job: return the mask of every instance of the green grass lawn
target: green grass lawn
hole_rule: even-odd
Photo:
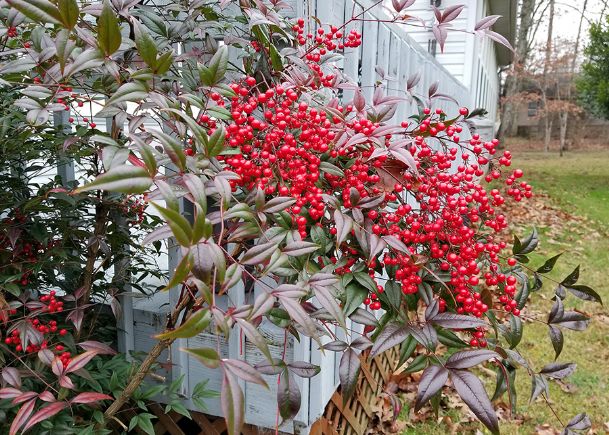
[[[525,170],[525,179],[533,185],[535,190],[549,196],[543,201],[562,212],[558,222],[552,222],[547,216],[535,224],[540,232],[540,250],[532,257],[532,266],[541,265],[544,259],[561,252],[565,252],[550,276],[560,282],[579,264],[581,268],[579,283],[593,287],[609,304],[609,284],[607,278],[609,266],[609,152],[568,153],[563,159],[557,155],[534,152],[517,154],[513,165]],[[565,347],[558,361],[577,363],[577,371],[562,386],[552,383],[550,387],[550,401],[563,423],[578,413],[587,412],[593,420],[594,427],[600,434],[609,430],[609,317],[605,308],[598,304],[582,302],[570,295],[566,301],[566,307],[573,307],[594,315],[591,324],[585,332],[563,331],[565,335]],[[517,422],[501,422],[502,433],[525,434],[535,433],[537,426],[547,424],[560,431],[561,425],[550,409],[541,401],[528,404],[531,388],[530,378],[519,369],[517,385],[518,393]],[[554,359],[554,353],[547,334],[547,326],[539,323],[527,323],[523,341],[519,347],[524,356],[532,362],[537,370]],[[547,280],[544,288],[532,296],[527,314],[540,316],[549,311],[554,288]],[[434,421],[419,424],[403,433],[412,434],[436,434],[451,433],[448,425]],[[526,219],[514,229],[521,235],[529,234],[530,226]],[[462,417],[452,409],[447,414],[454,423]],[[489,376],[486,380],[489,392],[494,388],[494,379]],[[482,429],[480,425],[461,427],[458,433],[464,433],[465,428]],[[558,214],[546,211],[550,216]]]

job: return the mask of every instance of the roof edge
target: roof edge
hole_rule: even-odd
[[[503,36],[514,46],[516,38],[517,16],[517,0],[489,0],[489,5],[491,14],[503,16],[493,25],[493,30]],[[496,49],[498,66],[505,66],[513,62],[513,53],[506,47],[498,43],[495,44]]]

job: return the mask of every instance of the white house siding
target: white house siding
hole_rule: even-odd
[[[472,31],[476,22],[490,13],[488,9],[488,0],[442,0],[439,7],[441,11],[447,7],[465,4],[465,8],[458,18],[452,22],[453,31],[449,31],[443,52],[437,45],[435,59],[449,71],[451,75],[469,89],[471,99],[462,103],[473,108],[483,107],[489,112],[486,119],[478,122],[479,129],[483,129],[487,136],[492,134],[497,115],[497,105],[499,94],[498,64],[496,58],[495,43],[488,38],[483,38],[460,30]],[[435,39],[431,30],[430,24],[434,22],[434,14],[431,0],[417,0],[408,10],[408,14],[421,19],[428,25],[427,29],[423,28],[421,23],[416,20],[410,20],[411,25],[401,25],[407,32],[423,49],[428,50],[431,42]],[[391,10],[391,0],[386,0],[385,7]]]

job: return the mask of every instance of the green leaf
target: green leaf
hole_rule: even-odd
[[[7,3],[27,17],[37,22],[61,25],[63,24],[62,16],[58,8],[49,1],[47,0],[7,0]]]
[[[427,363],[427,356],[422,354],[416,356],[411,363],[405,370],[405,373],[415,373],[422,370],[426,367]]]
[[[133,21],[134,25],[135,41],[138,52],[143,61],[153,70],[154,70],[157,64],[157,58],[158,50],[154,40],[142,26],[139,22]]]
[[[122,38],[120,28],[117,17],[108,0],[104,0],[102,10],[97,22],[97,28],[98,32],[97,39],[99,47],[106,56],[109,56],[116,52],[120,46]]]
[[[178,243],[183,246],[190,246],[192,238],[192,229],[187,219],[178,212],[158,205],[152,201],[151,203],[159,212],[171,229]]]
[[[155,418],[157,417],[153,415],[148,413],[138,413],[137,425],[139,428],[149,435],[155,435],[155,431],[151,419]]]
[[[364,287],[356,283],[351,283],[345,288],[346,297],[346,301],[343,309],[346,317],[350,316],[363,302],[368,295],[368,290]]]
[[[200,66],[199,68],[201,81],[208,86],[213,86],[220,82],[224,77],[226,73],[228,65],[228,47],[225,45],[221,45],[218,49],[208,64],[208,66]]]
[[[63,74],[66,63],[72,51],[74,50],[75,46],[74,42],[69,39],[70,31],[66,29],[63,29],[57,33],[55,42],[56,48],[56,54],[59,61],[60,69]]]
[[[277,244],[273,242],[268,242],[259,244],[249,249],[243,256],[240,262],[242,264],[249,265],[258,264],[262,263],[270,258],[273,253],[277,248]]]
[[[335,165],[328,162],[321,162],[319,166],[319,169],[323,172],[336,176],[340,177],[344,177],[345,175],[343,171]]]
[[[186,166],[186,157],[183,146],[176,138],[165,133],[160,131],[154,131],[152,134],[160,141],[166,154],[168,155],[171,160],[179,169],[184,170]]]
[[[76,0],[58,0],[58,6],[60,14],[62,18],[62,22],[67,29],[72,29],[76,24],[78,20],[79,16],[79,9]]]
[[[200,309],[193,314],[181,325],[177,328],[155,336],[159,340],[183,338],[190,338],[195,336],[206,329],[209,325],[211,321],[211,312],[207,309]]]
[[[152,183],[152,180],[146,170],[141,167],[126,165],[117,166],[102,174],[93,181],[75,190],[78,193],[94,190],[103,190],[112,191],[130,194],[136,194],[143,193],[148,190]]]
[[[220,358],[218,354],[214,349],[208,348],[196,348],[198,349],[190,348],[184,349],[184,351],[190,354],[200,361],[205,366],[213,369],[218,367],[220,363]]]
[[[172,65],[173,61],[173,53],[171,50],[160,55],[156,61],[156,66],[152,69],[155,74],[163,75],[169,70]]]
[[[219,126],[209,138],[206,147],[207,155],[210,157],[214,157],[220,154],[224,150],[225,146],[225,139],[226,133],[223,127]]]
[[[523,333],[523,329],[522,320],[517,316],[511,314],[509,320],[509,328],[507,328],[503,334],[509,344],[511,349],[515,348],[520,342],[522,338]]]
[[[116,104],[116,103],[128,101],[133,102],[137,102],[148,97],[148,93],[144,83],[138,81],[126,83],[120,86],[117,90],[107,101],[107,105]]]
[[[355,272],[353,275],[356,281],[366,288],[367,288],[369,292],[374,293],[378,292],[377,291],[377,287],[375,282],[374,281],[367,272]]]
[[[522,310],[526,304],[530,293],[530,289],[528,279],[525,278],[522,282],[522,285],[515,297],[515,299],[518,303],[517,308],[520,310]]]
[[[171,279],[168,283],[163,289],[163,291],[167,291],[183,282],[188,276],[193,267],[193,257],[191,252],[189,252],[183,256],[180,262],[176,268]]]

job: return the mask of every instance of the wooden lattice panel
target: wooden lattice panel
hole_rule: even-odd
[[[311,428],[311,435],[360,435],[364,434],[373,415],[372,406],[387,381],[395,369],[399,359],[398,348],[394,347],[386,352],[370,360],[367,351],[360,356],[361,364],[361,369],[354,394],[344,404],[340,389],[335,392],[327,406],[323,415]]]

